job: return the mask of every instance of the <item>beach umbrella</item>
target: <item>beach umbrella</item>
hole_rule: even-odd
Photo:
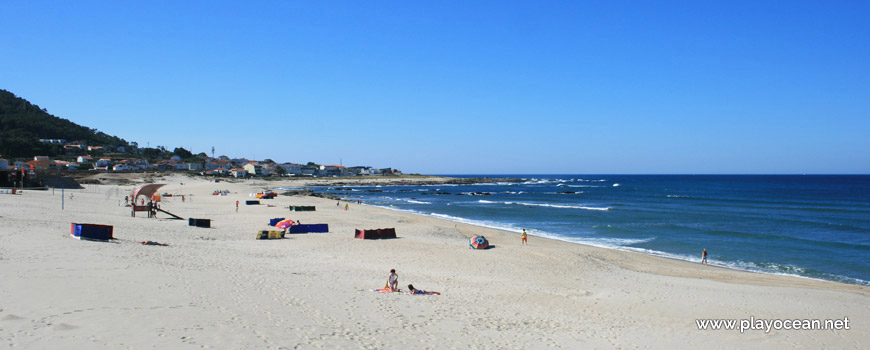
[[[287,219],[280,221],[275,224],[275,227],[283,229],[286,229],[295,224],[295,221],[294,221],[290,219]]]
[[[474,249],[485,249],[490,246],[487,240],[484,236],[476,235],[469,239],[469,245]]]

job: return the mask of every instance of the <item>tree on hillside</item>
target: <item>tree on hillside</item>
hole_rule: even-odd
[[[188,159],[192,157],[193,155],[191,152],[183,148],[175,148],[172,153],[182,158],[183,159]]]
[[[140,149],[142,153],[143,156],[152,161],[156,159],[160,159],[163,155],[162,151],[156,148],[142,148],[144,149]]]
[[[82,141],[89,145],[108,146],[112,147],[127,146],[127,142],[123,139],[100,132],[95,129],[79,125],[68,120],[49,114],[47,110],[18,97],[9,91],[0,89],[0,153],[10,157],[27,157],[38,155],[55,156],[63,153],[63,148],[57,145],[53,146],[39,141],[39,139],[65,139],[71,141]]]

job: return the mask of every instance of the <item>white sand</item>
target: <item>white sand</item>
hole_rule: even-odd
[[[177,177],[165,180],[163,192],[192,195],[193,200],[168,199],[162,207],[180,216],[212,219],[212,229],[189,227],[186,221],[130,217],[128,208],[117,205],[133,186],[88,185],[88,191],[69,191],[62,211],[59,191],[27,191],[22,195],[0,195],[0,348],[44,349],[147,348],[285,349],[340,348],[396,349],[681,348],[866,348],[870,341],[870,288],[783,276],[750,273],[530,237],[528,246],[519,246],[519,235],[382,209],[351,204],[349,212],[338,208],[333,201],[311,197],[284,197],[261,201],[275,206],[244,206],[249,193],[258,191],[264,182],[220,183]],[[701,331],[695,325],[698,318],[746,319],[750,317],[769,319],[850,319],[850,330]],[[307,224],[329,223],[330,233],[291,235],[282,240],[255,240],[253,236],[275,217],[298,219]],[[114,225],[116,241],[109,243],[82,241],[69,238],[70,222]],[[442,296],[415,296],[372,293],[369,288],[383,288],[390,268],[397,268],[400,284],[441,292]],[[376,241],[353,239],[353,228],[396,227],[400,239]],[[475,234],[484,234],[497,248],[484,251],[469,250],[466,239]],[[316,212],[291,212],[283,208],[289,205],[317,205]],[[169,247],[143,246],[135,242],[148,240],[170,243]],[[230,189],[231,196],[211,196],[214,189]],[[233,209],[236,199],[242,203],[238,213]]]

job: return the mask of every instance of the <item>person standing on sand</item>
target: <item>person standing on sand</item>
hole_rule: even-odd
[[[523,245],[527,245],[527,234],[524,228],[521,235],[522,246]]]
[[[388,278],[387,285],[386,289],[390,289],[392,291],[397,291],[398,289],[398,276],[395,269],[390,269],[390,274]]]
[[[239,206],[239,202],[238,199],[235,203],[235,207],[237,213],[238,212]]]
[[[349,207],[349,204],[346,204],[344,210],[347,211]]]
[[[701,263],[704,264],[708,264],[707,261],[707,251],[705,247],[702,252],[702,259]]]

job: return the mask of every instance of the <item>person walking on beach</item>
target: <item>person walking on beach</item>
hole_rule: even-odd
[[[349,207],[349,204],[346,204],[344,210],[347,211]]]
[[[125,196],[125,204],[123,205],[127,206],[129,202],[129,196]]]
[[[705,247],[702,252],[702,259],[701,263],[704,264],[708,264],[707,261],[707,251]]]
[[[524,228],[521,235],[522,246],[523,245],[527,245],[527,234]]]
[[[238,199],[235,203],[235,207],[237,213],[238,212],[239,206],[239,202]]]
[[[388,278],[387,285],[385,289],[389,289],[392,291],[397,291],[398,289],[398,276],[395,269],[391,269],[390,274]]]

